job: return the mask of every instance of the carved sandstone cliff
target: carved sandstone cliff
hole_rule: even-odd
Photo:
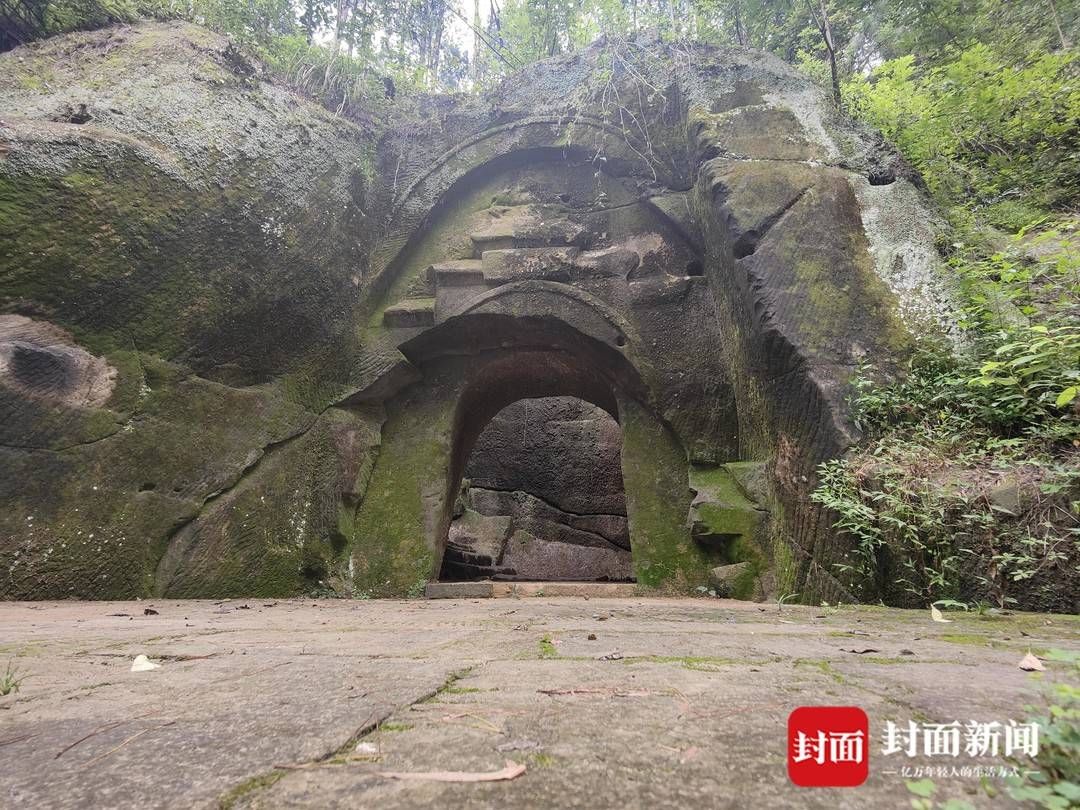
[[[835,116],[822,92],[775,59],[748,52],[598,44],[580,54],[537,64],[485,97],[425,97],[339,118],[281,86],[214,35],[190,25],[150,24],[58,38],[0,55],[0,567],[0,596],[19,598],[288,594],[329,587],[354,594],[408,594],[439,573],[468,453],[494,414],[524,397],[578,397],[608,412],[621,426],[625,510],[635,579],[648,586],[684,589],[704,584],[714,566],[743,564],[784,591],[844,598],[830,571],[848,549],[809,497],[818,463],[843,452],[855,436],[843,406],[847,379],[867,359],[885,376],[898,370],[916,335],[948,337],[950,297],[932,248],[934,219],[907,168],[876,137]]]

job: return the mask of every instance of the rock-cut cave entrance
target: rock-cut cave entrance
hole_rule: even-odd
[[[648,587],[692,588],[703,584],[714,561],[712,552],[690,534],[690,463],[713,465],[739,456],[738,427],[731,387],[724,371],[716,308],[707,284],[697,228],[684,223],[692,204],[685,191],[655,194],[656,171],[642,168],[615,140],[600,161],[595,147],[566,146],[547,124],[535,132],[516,129],[502,154],[467,145],[453,165],[475,164],[459,175],[432,174],[406,195],[402,210],[426,200],[423,226],[405,246],[387,243],[388,264],[372,283],[380,304],[369,312],[364,341],[381,352],[377,361],[388,371],[356,401],[378,400],[385,413],[378,450],[358,507],[341,519],[349,543],[348,576],[369,583],[371,595],[413,592],[433,579],[631,580]],[[607,428],[621,443],[608,461],[622,482],[619,507],[581,500],[574,505],[523,483],[493,480],[486,432],[519,419],[550,397],[611,416]],[[552,457],[540,460],[555,476],[583,466],[581,455]],[[621,526],[599,529],[593,516]]]
[[[439,578],[444,581],[491,579],[518,581],[633,581],[633,573],[621,462],[622,433],[616,418],[598,406],[571,396],[554,396],[519,400],[501,409],[483,429],[467,457],[461,487],[454,507]]]

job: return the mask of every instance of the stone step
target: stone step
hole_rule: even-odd
[[[481,260],[484,275],[487,282],[499,284],[528,279],[568,280],[570,273],[570,267],[581,251],[575,247],[536,247],[484,250]]]
[[[418,298],[416,299],[405,299],[386,309],[383,315],[383,326],[390,328],[404,328],[427,327],[433,326],[435,322],[435,298]]]
[[[578,582],[556,581],[504,582],[480,581],[476,582],[430,582],[425,587],[425,597],[429,599],[461,599],[527,597],[565,597],[628,598],[640,595],[639,586],[631,582]]]
[[[578,246],[574,241],[567,239],[525,234],[520,234],[504,236],[486,236],[473,233],[470,237],[474,244],[477,256],[487,250],[512,248],[519,247],[524,248],[531,247],[535,248],[550,247]]]
[[[436,291],[440,286],[447,287],[471,286],[484,284],[484,278],[481,260],[476,259],[447,261],[434,264],[429,268],[428,272],[434,280]]]
[[[582,225],[571,222],[558,212],[533,205],[523,205],[492,209],[493,214],[488,224],[469,235],[481,254],[484,250],[514,247],[535,247],[577,245],[583,243],[587,236],[587,231]]]

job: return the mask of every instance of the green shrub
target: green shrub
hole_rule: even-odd
[[[362,99],[374,100],[382,97],[383,89],[379,76],[364,61],[324,47],[309,44],[303,36],[277,37],[260,50],[260,55],[285,81],[326,106],[340,113],[350,105]]]
[[[955,255],[952,264],[964,280],[969,302],[964,314],[970,340],[969,352],[958,354],[942,347],[922,346],[912,359],[906,377],[887,386],[876,385],[865,370],[852,380],[851,415],[867,440],[848,457],[823,464],[814,499],[834,512],[834,526],[852,539],[850,554],[834,566],[854,591],[866,599],[885,598],[894,603],[921,605],[941,599],[989,600],[1001,606],[1018,601],[1024,607],[1076,610],[1074,594],[1080,583],[1080,331],[1073,313],[1076,308],[1075,260],[1058,252],[1041,262],[1024,260],[1008,249],[971,263]],[[1039,316],[1043,323],[1029,324],[1027,315]]]
[[[844,95],[849,111],[881,130],[919,170],[936,196],[948,205],[957,205],[979,211],[991,224],[1015,231],[1048,210],[1066,210],[1076,202],[1080,179],[1080,53],[1069,51],[1033,54],[1021,62],[1000,56],[987,44],[975,44],[954,53],[949,61],[921,71],[913,54],[884,63],[868,77],[856,76],[845,84]]]
[[[5,696],[16,693],[20,690],[22,682],[25,680],[25,676],[20,675],[18,671],[11,662],[8,662],[6,669],[0,676],[0,696]]]
[[[133,0],[49,0],[45,8],[45,30],[42,35],[47,36],[75,30],[88,30],[119,23],[131,23],[138,17],[138,10]]]
[[[1069,665],[1073,683],[1058,683],[1053,685],[1046,714],[1033,719],[1040,728],[1039,752],[1033,760],[1016,763],[1023,775],[1009,780],[1008,793],[1014,800],[1033,803],[1048,810],[1064,810],[1080,806],[1080,688],[1076,683],[1080,678],[1080,653],[1052,649],[1047,656],[1048,660]]]

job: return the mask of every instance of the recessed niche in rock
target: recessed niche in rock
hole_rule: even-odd
[[[606,43],[533,65],[484,95],[398,97],[346,120],[255,71],[242,82],[207,82],[202,76],[233,75],[227,40],[192,25],[150,23],[95,33],[59,37],[0,57],[0,234],[0,598],[222,597],[332,592],[352,596],[414,595],[439,576],[464,576],[465,553],[486,557],[490,576],[634,579],[641,587],[686,593],[711,586],[740,597],[797,592],[806,600],[850,600],[835,573],[854,549],[811,496],[820,464],[843,453],[858,435],[845,405],[851,373],[869,359],[884,379],[902,369],[915,337],[947,333],[951,294],[934,252],[933,221],[909,169],[873,135],[835,113],[826,94],[791,67],[752,51],[656,45],[615,60]],[[542,436],[552,439],[542,475],[513,478],[507,465]],[[74,136],[69,113],[72,86],[94,118]],[[613,99],[633,100],[633,127]],[[586,439],[607,456],[585,460]]]
[[[621,431],[613,416],[595,406],[570,396],[520,400],[502,409],[484,428],[467,458],[460,494],[454,506],[440,578],[444,580],[494,579],[521,580],[628,581],[634,579],[621,466]]]

